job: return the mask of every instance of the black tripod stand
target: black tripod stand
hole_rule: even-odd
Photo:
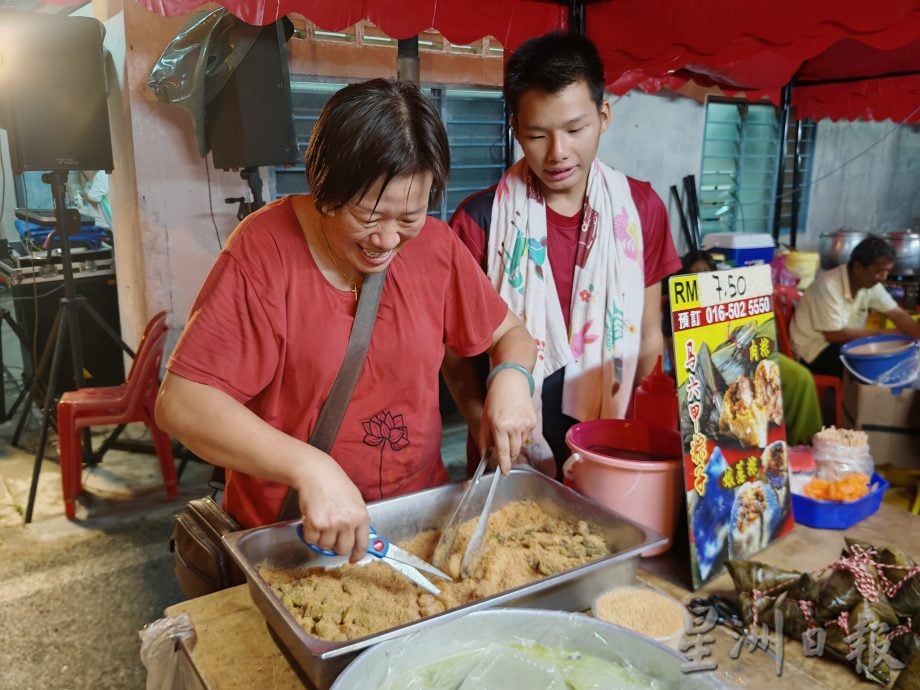
[[[33,400],[43,398],[41,430],[33,468],[33,472],[25,517],[25,523],[31,522],[39,477],[50,426],[56,418],[55,395],[66,336],[69,340],[75,389],[83,388],[84,382],[83,374],[84,368],[79,322],[79,310],[85,311],[102,331],[132,357],[134,353],[96,311],[85,298],[77,294],[74,282],[69,238],[70,234],[79,230],[80,216],[76,210],[66,208],[65,195],[67,171],[53,171],[43,175],[42,180],[51,185],[57,226],[60,236],[64,291],[50,334],[35,372],[26,403],[11,441],[13,445],[18,445],[18,441]],[[83,449],[85,457],[92,457],[88,428],[84,433]],[[50,370],[45,385],[43,397],[41,390],[44,374],[50,363]]]

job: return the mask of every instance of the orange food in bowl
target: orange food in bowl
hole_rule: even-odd
[[[804,488],[804,494],[810,498],[843,502],[858,500],[869,493],[869,477],[862,473],[855,472],[835,481],[830,482],[822,479],[813,479]]]

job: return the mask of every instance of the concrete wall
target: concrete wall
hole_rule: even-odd
[[[818,130],[807,219],[807,231],[797,244],[800,249],[816,248],[820,233],[846,227],[882,233],[909,228],[916,218],[920,218],[920,126],[908,127],[889,122],[833,122],[823,119],[818,125]]]
[[[209,159],[199,158],[191,118],[177,107],[160,103],[147,85],[150,70],[168,43],[188,21],[186,17],[163,18],[131,2],[124,2],[123,23],[126,48],[122,102],[122,143],[116,155],[126,176],[113,203],[114,223],[128,240],[117,253],[122,324],[131,323],[136,334],[150,316],[163,308],[168,311],[171,328],[182,328],[193,299],[224,240],[236,224],[236,206],[225,205],[224,197],[242,195],[246,185],[237,174],[213,170]]]
[[[815,249],[821,233],[845,226],[882,233],[910,227],[920,216],[920,126],[909,127],[890,122],[834,122],[826,119],[819,122],[805,234],[797,236],[798,249]],[[673,239],[680,254],[687,250],[680,231],[678,214],[669,193],[670,184],[679,185],[684,176],[692,173],[699,179],[705,114],[704,105],[692,99],[672,95],[632,92],[620,98],[609,96],[614,120],[602,139],[599,154],[604,161],[633,177],[649,181],[668,207]]]
[[[635,91],[618,98],[608,95],[613,116],[611,125],[603,136],[598,156],[607,163],[632,177],[650,182],[667,207],[674,241],[679,253],[684,253],[687,249],[680,232],[679,216],[669,192],[670,185],[676,185],[682,190],[681,180],[690,173],[699,177],[705,109],[694,100],[670,94],[651,95]]]

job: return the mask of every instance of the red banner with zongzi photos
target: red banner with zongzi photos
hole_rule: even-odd
[[[786,443],[775,324],[772,309],[772,283],[769,266],[754,266],[671,278],[669,285],[685,474],[693,588],[722,572],[725,559],[747,559],[793,527],[789,487],[788,453]]]

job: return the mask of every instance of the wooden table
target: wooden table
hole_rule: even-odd
[[[272,639],[262,615],[251,601],[248,586],[244,585],[168,607],[165,613],[170,616],[185,612],[190,615],[196,630],[196,641],[182,644],[182,660],[197,676],[204,688],[218,690],[249,690],[253,688],[280,690],[310,688],[299,677]],[[801,525],[757,555],[754,559],[779,567],[803,571],[819,569],[837,559],[844,544],[844,535],[873,543],[898,547],[916,559],[920,557],[920,517],[883,503],[879,512],[846,531],[816,530]],[[729,657],[735,642],[725,628],[717,627],[712,633],[717,639],[709,648],[713,653],[706,661],[716,661],[718,676],[741,687],[754,688],[826,689],[831,690],[862,685],[848,667],[834,661],[804,656],[799,641],[785,638],[782,678],[776,677],[774,657],[760,650],[749,652],[745,645],[737,661]],[[664,556],[645,564],[640,563],[639,579],[684,601],[692,594],[672,576],[661,574]],[[728,574],[722,574],[696,593],[734,592]],[[686,562],[679,565],[688,572]]]

